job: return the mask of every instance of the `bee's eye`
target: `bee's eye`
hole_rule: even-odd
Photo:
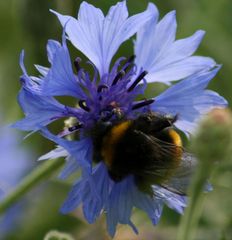
[[[106,121],[111,120],[109,119],[113,116],[113,112],[111,111],[102,111],[101,114],[101,120],[105,122]]]
[[[148,124],[152,122],[152,121],[151,117],[147,115],[144,115],[139,118],[139,119],[143,121],[143,122]]]
[[[118,107],[110,105],[107,106],[107,107],[100,111],[100,116],[102,121],[108,121],[113,118],[116,118],[118,120],[122,118],[123,116],[123,111]]]

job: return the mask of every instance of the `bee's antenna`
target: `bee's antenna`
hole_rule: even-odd
[[[176,114],[173,119],[173,123],[177,121],[179,117],[179,114]]]
[[[108,86],[104,84],[102,84],[98,86],[97,91],[98,93],[102,92],[103,89],[108,89]]]
[[[179,116],[179,114],[175,114],[174,116],[168,116],[167,118],[170,123],[170,125],[174,125],[172,124],[174,123],[178,120]]]

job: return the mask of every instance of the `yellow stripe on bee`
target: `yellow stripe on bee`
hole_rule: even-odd
[[[169,130],[169,134],[173,141],[173,145],[174,144],[177,146],[182,147],[182,141],[179,135],[175,130],[171,129]]]
[[[182,158],[183,150],[182,145],[182,141],[180,136],[176,131],[172,129],[168,129],[168,133],[172,141],[172,145],[173,143],[176,147],[173,153],[172,166],[173,167],[168,170],[163,178],[163,180],[161,177],[161,181],[165,180],[165,181],[169,179],[175,173],[175,169],[177,169],[180,164]]]
[[[176,156],[175,161],[176,159],[175,163],[177,164],[176,167],[178,166],[181,160],[181,159],[183,152],[182,145],[182,141],[180,136],[175,130],[171,129],[169,129],[169,135],[171,138],[173,142],[173,144],[177,146],[176,151]]]
[[[109,168],[111,168],[115,151],[115,147],[119,141],[123,136],[131,124],[131,121],[125,121],[113,127],[110,131],[103,139],[103,143],[101,151],[101,154],[105,163],[108,167]]]

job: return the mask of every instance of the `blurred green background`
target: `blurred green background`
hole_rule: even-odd
[[[49,12],[50,8],[65,14],[76,15],[81,1],[77,0],[10,0],[6,1],[0,0],[0,106],[1,115],[3,123],[11,123],[23,116],[16,100],[20,85],[18,80],[21,73],[19,66],[19,55],[21,50],[25,48],[25,63],[30,75],[37,75],[33,64],[48,65],[46,54],[46,43],[48,39],[61,40],[61,27],[55,16]],[[231,103],[232,97],[232,1],[228,0],[157,0],[153,2],[157,5],[161,16],[173,9],[177,10],[177,16],[178,26],[177,37],[182,38],[192,35],[196,30],[201,29],[205,30],[206,34],[197,54],[213,57],[219,63],[223,66],[216,78],[211,83],[209,87],[224,96]],[[58,211],[69,189],[69,183],[59,182],[54,176],[25,196],[27,203],[17,225],[3,240],[41,240],[49,230],[56,230],[69,233],[77,240],[108,239],[105,229],[104,216],[95,224],[89,225],[84,221],[80,209],[71,216],[60,215]],[[195,240],[212,240],[232,240],[232,174],[230,170],[223,172],[214,171],[211,181],[214,186],[214,191],[205,196],[203,213]],[[179,220],[179,216],[169,209],[165,209],[159,225],[154,228],[145,215],[139,211],[135,211],[133,217],[140,230],[140,236],[135,236],[128,227],[120,226],[115,239],[130,240],[146,239],[161,240],[174,240],[176,235]],[[36,159],[42,154],[52,149],[54,145],[35,133],[23,143],[23,147],[28,148],[35,153],[31,160],[37,166]],[[128,6],[131,14],[143,11],[149,1],[141,0],[128,0]],[[87,1],[102,9],[106,13],[109,7],[118,1],[104,0]],[[133,53],[132,42],[130,41],[121,47],[118,55],[129,56]],[[80,54],[69,44],[73,56],[76,57]]]

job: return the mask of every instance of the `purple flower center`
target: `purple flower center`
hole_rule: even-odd
[[[97,122],[101,121],[105,122],[107,121],[116,122],[122,119],[132,118],[138,110],[147,106],[154,102],[153,99],[138,101],[136,101],[137,96],[143,94],[147,82],[144,79],[148,72],[143,70],[138,75],[136,65],[133,63],[135,56],[132,56],[126,60],[122,67],[120,65],[124,58],[118,59],[112,68],[111,72],[104,75],[99,81],[97,69],[93,66],[94,70],[94,76],[91,80],[88,73],[84,71],[80,64],[81,60],[80,58],[76,58],[74,65],[78,73],[78,81],[85,93],[85,98],[79,100],[79,106],[83,111],[83,118],[78,120],[84,123],[77,126],[79,127],[88,128],[92,128]],[[145,84],[140,84],[142,80]],[[75,131],[76,127],[74,127]]]

